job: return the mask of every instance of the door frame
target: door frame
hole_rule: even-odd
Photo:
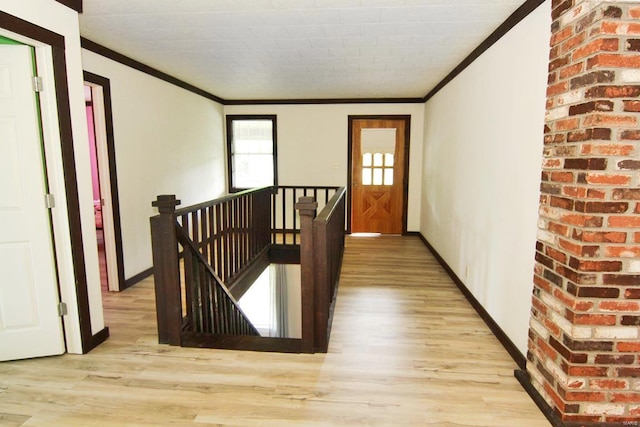
[[[66,287],[73,287],[75,296],[65,292],[65,286],[61,286],[61,295],[69,304],[69,315],[74,317],[74,321],[67,321],[63,318],[67,351],[87,353],[108,338],[109,332],[107,326],[93,335],[92,331],[86,267],[84,261],[84,248],[82,232],[72,125],[64,36],[4,12],[0,10],[0,28],[6,36],[35,47],[36,51],[37,61],[42,61],[47,74],[53,78],[53,82],[45,83],[45,90],[42,94],[48,101],[42,102],[41,114],[46,115],[53,128],[45,128],[45,147],[47,143],[47,134],[59,145],[53,155],[62,169],[50,183],[58,181],[64,185],[65,206],[60,208],[60,217],[56,219],[54,214],[53,224],[56,256],[61,277],[72,281]],[[80,342],[73,341],[75,334],[79,334]],[[47,88],[52,89],[52,97],[48,97]]]
[[[93,115],[100,114],[103,118],[103,128],[99,135],[98,127],[95,128],[98,162],[99,168],[104,159],[108,165],[108,184],[100,180],[101,194],[103,198],[105,193],[110,194],[110,204],[111,208],[110,215],[103,216],[104,228],[110,227],[113,231],[113,239],[108,242],[114,250],[106,250],[107,262],[107,273],[111,271],[110,264],[115,263],[117,271],[116,286],[112,288],[112,277],[108,273],[109,285],[109,290],[120,291],[126,289],[124,272],[122,236],[119,203],[114,133],[113,124],[110,83],[109,79],[90,72],[83,71],[84,81],[92,86],[100,87],[102,91],[101,104],[97,109],[94,101]],[[106,150],[106,160],[102,155]]]
[[[404,171],[403,184],[402,229],[402,235],[407,235],[408,199],[409,175],[410,132],[411,115],[348,115],[348,172],[347,185],[349,196],[347,200],[347,233],[351,235],[352,225],[352,210],[353,168],[353,120],[401,120],[405,122],[404,149],[403,158]]]

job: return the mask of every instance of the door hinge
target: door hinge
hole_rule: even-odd
[[[64,316],[68,314],[68,311],[67,306],[65,302],[59,302],[58,307],[58,314],[60,317]]]
[[[33,83],[33,90],[38,93],[43,91],[43,81],[42,77],[38,76],[34,76],[32,81]]]
[[[45,195],[45,203],[47,208],[50,209],[54,208],[55,206],[55,199],[53,195],[49,193]]]

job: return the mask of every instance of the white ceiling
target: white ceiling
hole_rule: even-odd
[[[153,0],[84,0],[80,23],[81,36],[227,100],[256,99],[380,98],[423,97],[522,4],[523,0]]]

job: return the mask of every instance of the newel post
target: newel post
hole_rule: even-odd
[[[303,351],[309,353],[313,353],[314,347],[314,324],[315,310],[314,301],[315,285],[314,281],[313,228],[313,222],[316,215],[316,210],[318,205],[312,197],[300,197],[295,207],[299,211],[300,221],[300,255],[301,277],[302,311],[302,327]]]
[[[159,215],[150,218],[156,303],[158,334],[158,339],[160,344],[181,345],[180,337],[182,317],[179,271],[178,248],[175,223],[176,219],[175,211],[180,202],[174,195],[159,195],[156,201],[152,201],[152,206],[158,208]]]

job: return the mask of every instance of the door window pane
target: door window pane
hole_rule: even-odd
[[[370,168],[363,168],[362,183],[364,185],[371,185],[372,183],[372,169]]]
[[[363,162],[362,160],[363,166],[368,167],[372,166],[372,154],[370,153],[365,153],[363,156]]]
[[[392,168],[387,168],[385,169],[384,170],[384,185],[388,185],[389,186],[393,185],[393,172],[394,172]]]
[[[373,171],[373,185],[382,185],[383,183],[383,172],[382,174],[383,169],[381,168],[375,168]]]

